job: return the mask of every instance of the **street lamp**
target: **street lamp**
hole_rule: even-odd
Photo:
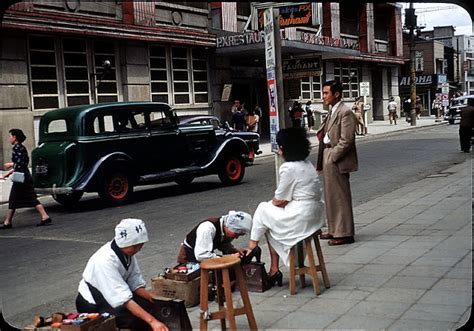
[[[110,60],[104,60],[99,71],[98,69],[96,73],[92,72],[90,74],[90,79],[92,84],[93,102],[96,103],[97,94],[96,89],[100,86],[101,82],[111,70],[112,66],[112,64]]]

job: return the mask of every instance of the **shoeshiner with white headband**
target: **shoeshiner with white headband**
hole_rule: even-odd
[[[90,258],[83,273],[78,289],[78,295],[76,299],[76,307],[79,312],[96,312],[100,313],[109,312],[115,316],[117,327],[135,330],[168,331],[167,326],[152,315],[153,309],[153,299],[151,293],[145,289],[146,283],[140,271],[135,254],[139,252],[148,240],[148,234],[143,220],[129,218],[121,221],[115,228],[115,236],[113,240],[108,242],[96,251]]]
[[[211,217],[201,222],[192,229],[186,236],[182,244],[177,260],[177,263],[198,262],[219,256],[215,251],[220,250],[224,255],[231,254],[241,257],[248,255],[250,251],[246,249],[237,249],[232,245],[232,241],[237,238],[250,232],[252,225],[252,217],[248,213],[241,211],[232,211],[227,214],[220,217]]]

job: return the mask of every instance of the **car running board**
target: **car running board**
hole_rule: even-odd
[[[154,174],[149,174],[140,176],[139,181],[140,183],[157,182],[173,177],[177,177],[186,175],[191,176],[198,176],[204,173],[204,168],[197,166],[182,168],[177,168],[167,171]]]

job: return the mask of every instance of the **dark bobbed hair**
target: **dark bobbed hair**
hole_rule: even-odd
[[[341,98],[343,89],[341,82],[337,80],[330,80],[323,83],[323,87],[325,86],[329,86],[330,88],[330,90],[333,95],[337,92],[339,92]]]
[[[278,145],[282,147],[282,151],[283,157],[286,161],[300,161],[305,160],[308,156],[310,152],[310,143],[307,137],[305,129],[296,127],[281,129],[277,134],[276,140]]]
[[[13,128],[15,129],[10,129],[9,132],[13,137],[14,135],[16,139],[19,143],[23,143],[25,141],[26,137],[22,130],[21,129],[17,129]]]

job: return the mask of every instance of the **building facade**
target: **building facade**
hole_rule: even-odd
[[[359,82],[368,82],[370,86],[368,121],[386,118],[387,101],[391,95],[399,100],[398,80],[400,67],[403,63],[401,8],[393,3],[348,3],[341,6],[337,3],[298,3],[219,2],[107,1],[63,1],[29,0],[14,2],[3,15],[0,55],[1,70],[0,89],[0,163],[8,160],[11,148],[8,144],[8,130],[14,126],[23,129],[28,137],[26,143],[30,151],[36,145],[39,120],[45,112],[56,108],[99,102],[145,100],[166,102],[182,113],[212,113],[224,120],[230,119],[232,101],[240,98],[248,109],[259,105],[263,111],[261,123],[263,137],[269,134],[268,113],[268,98],[262,25],[262,13],[270,5],[278,8],[281,29],[285,109],[295,100],[302,102],[312,101],[315,110],[322,109],[322,82],[336,78],[343,82],[345,101],[351,104],[360,93]]]

